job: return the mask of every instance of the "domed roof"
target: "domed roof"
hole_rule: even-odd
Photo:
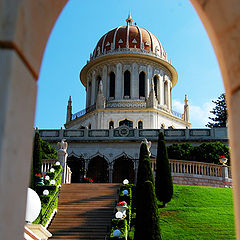
[[[127,26],[121,26],[111,30],[101,37],[96,46],[91,57],[94,59],[95,58],[103,54],[107,54],[110,51],[120,51],[124,49],[131,49],[144,52],[152,53],[158,57],[162,58],[163,60],[167,60],[167,56],[165,51],[162,45],[156,36],[147,30],[143,28],[136,26],[132,26],[132,19],[129,13],[129,16],[127,20]]]

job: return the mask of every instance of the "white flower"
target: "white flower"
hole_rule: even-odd
[[[50,180],[50,178],[47,174],[47,176],[45,176],[45,180]]]
[[[129,184],[129,182],[126,178],[123,182],[123,184]]]
[[[46,188],[43,192],[43,195],[49,195],[49,192]]]
[[[58,166],[60,166],[60,162],[58,160],[55,164]]]
[[[55,180],[51,180],[50,183],[51,185],[55,185],[56,183],[56,181]]]
[[[51,173],[54,173],[55,171],[54,167],[53,169],[52,167],[50,170]]]

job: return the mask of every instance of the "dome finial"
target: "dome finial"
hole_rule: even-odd
[[[128,25],[132,26],[133,20],[131,16],[130,10],[129,13],[127,20],[126,18],[127,25]]]

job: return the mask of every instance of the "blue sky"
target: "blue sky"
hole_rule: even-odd
[[[192,128],[204,127],[208,120],[209,112],[214,105],[210,102],[224,92],[222,79],[217,61],[209,39],[205,30],[198,16],[189,1],[185,0],[152,0],[144,1],[134,0],[130,1],[124,0],[94,0],[90,1],[76,0],[70,0],[63,10],[56,23],[49,38],[45,51],[41,68],[38,84],[38,96],[37,101],[35,125],[42,129],[58,129],[64,126],[66,118],[66,112],[67,102],[70,95],[72,96],[73,106],[73,113],[77,112],[85,108],[85,90],[79,79],[79,74],[102,35],[112,29],[126,24],[125,20],[130,9],[132,17],[138,26],[145,28],[157,36],[167,52],[168,58],[172,60],[172,64],[177,70],[179,77],[177,85],[173,89],[172,93],[173,105],[173,110],[183,113],[184,94],[188,94],[190,109],[190,120],[192,124]]]

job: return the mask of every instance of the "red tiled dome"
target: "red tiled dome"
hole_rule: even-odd
[[[166,61],[166,53],[163,47],[157,37],[146,29],[136,26],[126,25],[128,26],[121,26],[110,31],[101,37],[96,46],[93,52],[93,58],[106,53],[111,50],[126,49],[130,48],[138,50],[142,50],[149,51],[155,54]]]

